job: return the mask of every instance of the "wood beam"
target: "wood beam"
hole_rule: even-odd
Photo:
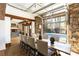
[[[66,13],[64,12],[60,12],[62,13],[53,14],[50,16],[43,17],[49,19],[56,17],[58,17],[66,15]]]
[[[9,14],[5,14],[5,16],[10,17],[14,19],[18,19],[23,20],[35,21],[34,19],[31,19],[23,17],[13,15]]]
[[[55,4],[56,3],[52,3],[50,4],[46,5],[48,6],[43,7],[38,10],[37,10],[32,13],[36,13],[50,6]]]
[[[23,21],[18,24],[21,24],[25,26],[27,26],[31,25],[32,21]]]
[[[42,14],[42,15],[46,15],[47,13],[51,12],[51,13],[59,11],[63,9],[64,9],[64,5],[63,5],[61,6],[60,6],[54,9],[52,9],[43,13]]]
[[[27,12],[31,7],[35,5],[35,4],[34,2],[31,6],[26,9]]]
[[[19,10],[26,12],[26,10],[24,10],[15,6],[14,6],[10,4],[6,4],[8,5]]]

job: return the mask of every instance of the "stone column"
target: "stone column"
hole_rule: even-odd
[[[40,17],[36,16],[35,19],[35,33],[39,33],[41,29],[40,30],[39,26],[42,25],[42,19]]]

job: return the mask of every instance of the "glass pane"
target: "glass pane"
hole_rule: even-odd
[[[62,16],[61,19],[61,21],[65,21],[65,16]]]
[[[60,22],[60,32],[62,33],[66,33],[66,22],[62,22],[61,24]]]
[[[55,27],[58,28],[60,23],[55,23]]]
[[[55,27],[55,23],[53,23],[52,27],[53,25],[53,30]]]
[[[61,22],[60,24],[60,28],[61,27],[65,26],[64,27],[66,26],[66,22]]]
[[[55,22],[58,22],[58,18],[55,18]]]
[[[48,19],[47,22],[51,22],[51,19]]]
[[[61,21],[61,17],[57,17],[59,23]]]
[[[47,24],[47,28],[50,28],[50,24]]]
[[[55,33],[59,33],[60,32],[59,23],[55,23],[54,27],[55,25],[54,30]]]
[[[54,19],[53,17],[52,22],[55,22],[55,18]]]
[[[47,19],[44,26],[46,30],[45,32],[50,33],[66,33],[66,25],[65,16],[61,16],[63,17],[58,17],[50,19]]]

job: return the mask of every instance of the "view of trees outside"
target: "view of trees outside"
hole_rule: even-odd
[[[66,27],[67,29],[66,25],[66,21],[65,16],[60,16],[62,17],[57,17],[50,19],[45,20],[45,22],[43,23],[45,23],[43,27],[44,27],[44,32],[47,33],[57,33],[66,34],[66,30],[67,32]]]

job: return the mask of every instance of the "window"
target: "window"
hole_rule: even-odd
[[[57,17],[50,19],[45,20],[45,24],[44,26],[45,28],[44,27],[45,31],[43,32],[50,33],[57,33],[66,34],[66,21],[65,16],[59,16],[61,17]]]
[[[65,16],[62,16],[61,19],[61,21],[65,21]]]
[[[61,31],[59,32],[64,33],[66,33],[66,22],[62,22],[61,24],[60,22],[60,29]]]

